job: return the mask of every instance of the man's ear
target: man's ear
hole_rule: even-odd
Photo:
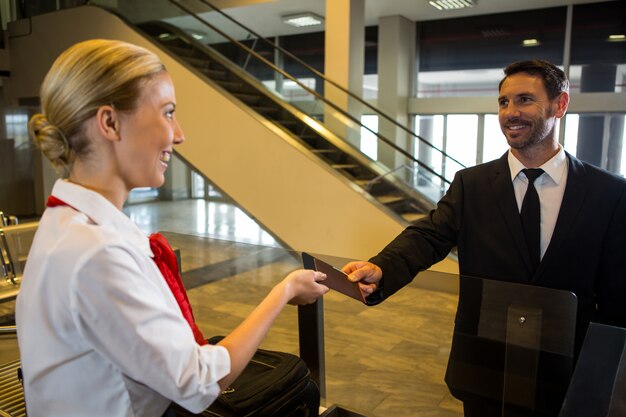
[[[556,108],[555,115],[558,118],[562,118],[565,114],[567,110],[569,102],[569,93],[565,92],[562,92],[555,100],[556,104]]]
[[[115,141],[120,140],[120,134],[119,129],[120,123],[119,118],[119,114],[113,106],[105,105],[98,108],[96,115],[96,126],[101,135],[108,140]]]

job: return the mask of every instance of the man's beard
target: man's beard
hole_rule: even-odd
[[[508,135],[504,134],[508,143],[511,148],[519,150],[529,149],[544,141],[544,139],[553,137],[555,128],[555,124],[548,123],[552,116],[551,114],[548,114],[545,119],[536,119],[529,123],[525,120],[521,119],[514,119],[508,122],[507,125],[513,125],[517,124],[530,125],[531,129],[529,133],[525,139],[521,141],[519,140],[510,140]],[[537,120],[541,121],[537,124]]]

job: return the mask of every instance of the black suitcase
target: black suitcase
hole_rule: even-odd
[[[258,349],[251,360],[242,373],[216,400],[207,410],[200,414],[193,414],[178,406],[173,407],[178,417],[200,416],[211,417],[311,417],[319,415],[320,395],[318,387],[310,377],[310,372],[303,360],[297,356],[289,353]],[[217,336],[208,341],[213,344],[218,342],[222,337]]]

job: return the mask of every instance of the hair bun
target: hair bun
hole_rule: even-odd
[[[51,123],[45,115],[41,114],[36,114],[29,120],[29,133],[31,137],[57,170],[64,175],[71,165],[73,152],[65,135],[61,130]]]

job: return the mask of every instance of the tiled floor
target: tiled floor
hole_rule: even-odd
[[[331,293],[324,297],[327,405],[340,404],[370,417],[462,416],[462,406],[449,393],[443,381],[449,349],[457,298],[455,293],[425,288],[418,280],[377,307],[366,307],[346,297]],[[183,275],[198,322],[205,335],[225,334],[238,324],[279,280],[290,271],[300,266],[297,253],[293,257],[235,207],[198,200],[130,206],[125,211],[147,232],[163,230],[173,245],[181,249]],[[262,347],[298,353],[297,309],[289,305],[273,327]],[[340,267],[342,260],[333,260]],[[203,236],[214,238],[204,241]]]

